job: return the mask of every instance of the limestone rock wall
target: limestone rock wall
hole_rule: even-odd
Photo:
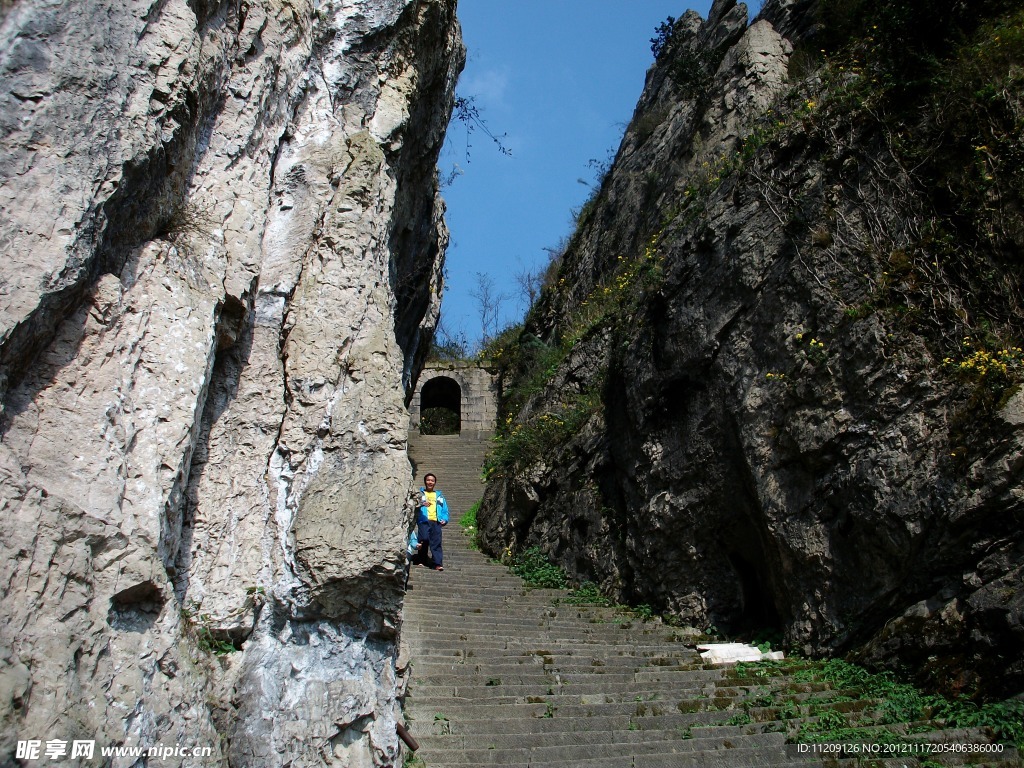
[[[408,416],[403,404],[436,316],[447,233],[434,170],[464,57],[453,0],[85,0],[79,4],[18,0],[0,16],[0,390],[2,401],[0,549],[0,681],[1,763],[20,739],[95,739],[98,745],[212,747],[213,757],[170,759],[180,765],[392,765],[397,759],[395,654],[411,473],[405,450]]]
[[[650,71],[638,108],[600,193],[584,210],[558,277],[528,319],[526,331],[553,347],[573,343],[542,387],[506,375],[504,391],[524,390],[522,409],[511,414],[526,435],[563,422],[589,391],[597,405],[569,440],[525,465],[492,476],[478,518],[481,537],[491,554],[538,544],[576,579],[594,581],[623,602],[648,605],[698,627],[733,633],[775,632],[784,644],[814,655],[853,652],[875,665],[913,669],[924,683],[955,693],[1013,694],[1024,688],[1024,669],[1019,658],[1022,584],[1021,394],[1013,391],[992,411],[973,410],[970,393],[943,371],[941,346],[899,308],[873,305],[902,254],[914,253],[926,270],[939,267],[939,256],[919,228],[929,204],[869,120],[847,120],[842,110],[818,111],[829,94],[820,81],[801,82],[789,72],[794,36],[812,27],[807,4],[772,0],[750,25],[743,4],[717,0],[705,21],[691,11],[678,22],[673,48]]]

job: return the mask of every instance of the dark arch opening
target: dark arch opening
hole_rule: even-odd
[[[758,567],[745,558],[735,553],[731,553],[728,558],[739,581],[742,603],[738,614],[729,629],[737,634],[755,636],[764,639],[776,636],[781,640],[782,624],[770,591],[768,580]]]
[[[452,378],[440,376],[430,380],[423,385],[420,398],[420,433],[427,435],[450,435],[459,434],[461,430],[461,410],[462,394],[460,385]]]

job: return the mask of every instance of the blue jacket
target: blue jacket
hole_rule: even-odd
[[[443,522],[447,523],[449,520],[449,510],[446,499],[441,491],[435,488],[436,498],[436,509],[438,522]],[[428,515],[426,504],[422,504],[418,507],[417,514],[417,522],[425,522],[428,520],[427,513]],[[421,501],[425,501],[426,488],[420,488]]]

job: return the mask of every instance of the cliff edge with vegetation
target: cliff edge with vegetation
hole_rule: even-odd
[[[494,555],[538,546],[574,579],[595,583],[618,601],[648,605],[669,619],[726,634],[765,637],[809,655],[847,654],[872,666],[909,671],[919,683],[954,694],[1000,697],[1024,691],[1024,607],[1023,352],[1020,255],[1024,244],[1024,16],[1015,3],[902,3],[769,0],[753,22],[734,0],[717,0],[706,21],[692,12],[660,28],[652,42],[657,58],[613,164],[592,199],[578,213],[578,228],[522,327],[509,330],[487,350],[502,366],[503,411],[485,499],[478,515],[481,541]]]

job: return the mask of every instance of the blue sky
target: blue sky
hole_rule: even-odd
[[[496,291],[507,296],[501,307],[501,327],[521,319],[526,307],[514,275],[548,264],[548,249],[572,232],[571,211],[589,197],[595,175],[590,160],[605,161],[616,149],[641,93],[647,69],[654,62],[649,43],[657,25],[669,16],[678,18],[690,7],[706,19],[711,0],[493,0],[459,0],[458,12],[469,57],[457,90],[461,97],[472,97],[488,127],[513,154],[507,158],[479,129],[469,134],[459,121],[452,124],[440,162],[443,177],[457,167],[462,173],[444,189],[452,238],[447,258],[447,284],[441,312],[445,326],[475,342],[482,332],[477,303],[471,296],[478,272],[491,276]]]

